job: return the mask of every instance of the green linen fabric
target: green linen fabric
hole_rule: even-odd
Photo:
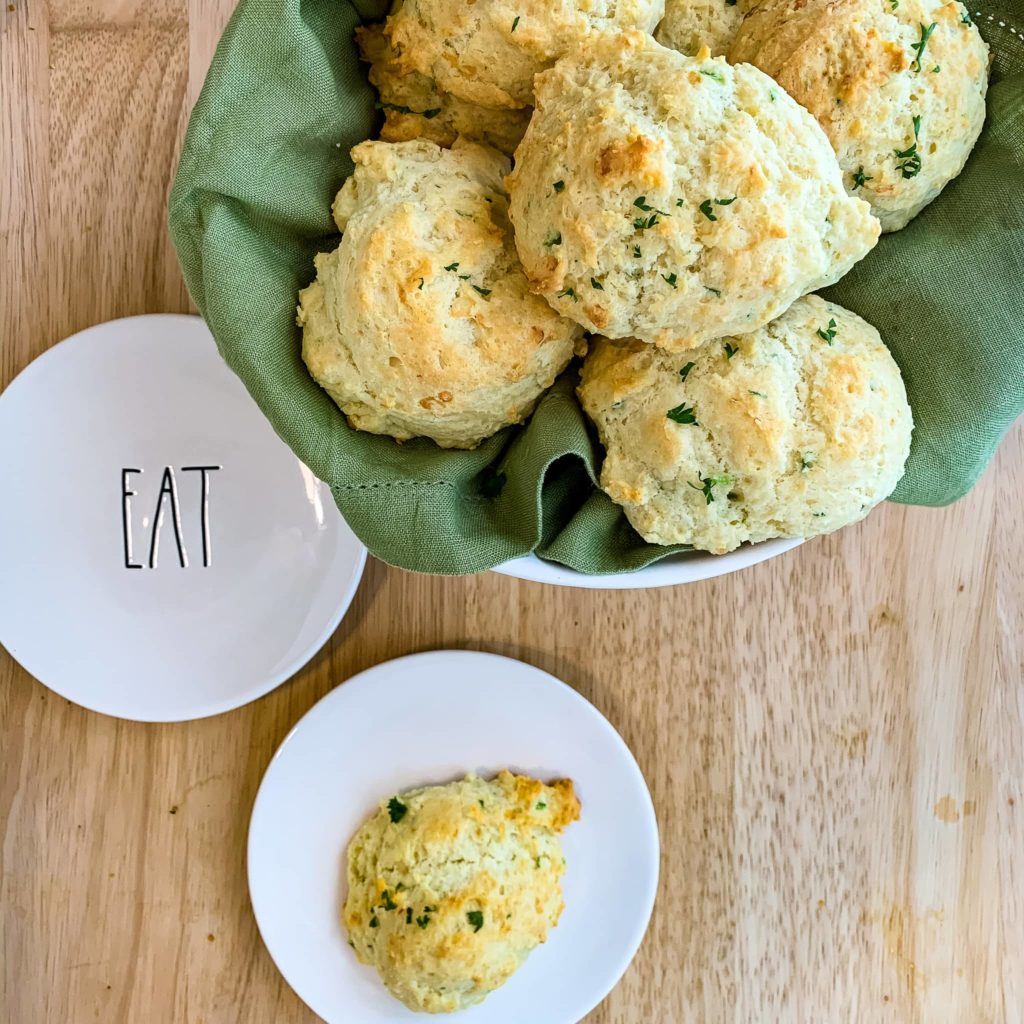
[[[571,365],[541,402],[527,426],[504,430],[471,452],[443,451],[424,438],[405,443],[355,431],[304,369],[295,319],[296,292],[313,277],[313,255],[338,245],[329,204],[352,168],[351,146],[376,133],[379,115],[351,36],[357,23],[381,17],[387,3],[376,0],[242,0],[226,28],[190,122],[170,202],[169,225],[190,293],[211,328],[220,350],[286,443],[328,485],[346,521],[376,557],[411,570],[447,574],[475,573],[530,551],[588,573],[628,572],[681,549],[648,545],[632,530],[621,511],[595,486],[602,454],[573,394],[578,370]],[[963,174],[905,230],[885,238],[828,296],[876,324],[903,371],[916,423],[910,460],[893,500],[934,506],[954,501],[971,488],[1014,419],[1024,410],[1024,40],[1024,0],[984,7],[974,17],[995,55],[986,128]]]

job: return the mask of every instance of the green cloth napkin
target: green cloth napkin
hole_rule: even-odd
[[[170,204],[170,228],[190,293],[211,328],[221,351],[281,436],[318,477],[327,482],[344,517],[373,554],[388,562],[417,571],[451,574],[473,573],[531,551],[590,574],[634,570],[677,550],[646,544],[595,484],[602,456],[574,397],[577,369],[571,366],[542,400],[528,426],[504,430],[472,452],[443,451],[424,439],[403,443],[355,431],[304,369],[295,319],[296,292],[313,277],[313,254],[337,246],[329,204],[352,168],[348,150],[377,130],[378,114],[351,36],[358,22],[381,17],[387,4],[377,0],[242,0],[223,35],[188,129]],[[893,500],[935,506],[956,500],[972,486],[1024,404],[1024,41],[1011,29],[1024,27],[1024,2],[1012,0],[1016,9],[986,5],[976,19],[995,56],[986,127],[965,171],[908,228],[888,237],[827,296],[876,324],[903,371],[916,423],[910,460]]]

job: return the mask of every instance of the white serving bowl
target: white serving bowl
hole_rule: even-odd
[[[520,579],[553,585],[591,589],[647,589],[695,582],[731,573],[778,556],[802,544],[802,539],[783,538],[745,546],[723,556],[694,551],[671,556],[635,572],[613,575],[596,575],[588,574],[530,555],[512,560],[495,567],[494,572]]]

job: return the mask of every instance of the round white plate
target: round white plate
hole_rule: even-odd
[[[26,368],[0,397],[0,643],[32,674],[67,699],[112,716],[147,721],[175,721],[203,717],[235,708],[268,692],[298,670],[325,642],[337,626],[358,585],[367,553],[339,516],[328,489],[281,442],[243,386],[225,365],[204,322],[196,317],[161,315],[118,320],[89,329],[50,349]]]
[[[524,580],[564,586],[592,589],[646,589],[695,582],[728,574],[778,556],[802,544],[804,539],[781,538],[752,545],[745,545],[725,556],[695,551],[671,556],[635,572],[612,575],[591,575],[530,555],[509,561],[493,568],[495,572]]]
[[[656,819],[644,778],[623,740],[596,709],[564,683],[529,665],[494,655],[463,651],[444,651],[410,656],[379,665],[342,684],[313,707],[284,740],[267,769],[253,808],[248,845],[249,891],[262,938],[281,972],[300,997],[329,1024],[398,1024],[424,1020],[386,993],[373,968],[358,964],[341,923],[347,843],[381,798],[419,785],[449,782],[472,770],[486,778],[506,767],[545,779],[572,777],[582,804],[581,819],[563,832],[565,909],[559,924],[513,977],[480,1005],[457,1014],[467,1024],[575,1024],[613,988],[633,957],[646,929],[657,888],[659,849]]]

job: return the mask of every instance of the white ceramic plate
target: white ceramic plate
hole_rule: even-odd
[[[689,552],[669,557],[635,572],[613,575],[588,575],[559,564],[543,560],[533,555],[509,561],[496,567],[493,571],[520,579],[556,585],[593,589],[646,589],[695,582],[731,573],[778,556],[802,544],[804,540],[784,538],[744,546],[725,555],[714,555],[703,552]]]
[[[480,1005],[457,1014],[467,1024],[575,1024],[610,991],[631,961],[645,932],[657,888],[659,850],[656,818],[643,776],[623,740],[596,709],[565,684],[529,665],[490,654],[447,650],[411,656],[382,664],[344,683],[315,705],[287,736],[268,767],[253,808],[248,845],[248,874],[252,903],[264,942],[285,978],[302,999],[329,1024],[400,1024],[423,1020],[388,994],[372,968],[358,964],[341,923],[346,847],[353,833],[382,797],[419,785],[451,781],[472,770],[487,778],[505,766],[546,779],[567,776],[574,780],[582,806],[581,818],[562,834],[568,869],[564,880],[565,909],[559,924],[513,977]]]
[[[235,708],[271,690],[299,669],[329,638],[349,605],[364,567],[366,552],[339,516],[330,493],[280,440],[242,385],[223,362],[205,323],[197,317],[162,315],[125,319],[88,329],[49,350],[25,369],[0,397],[0,642],[32,674],[67,699],[103,713],[136,720],[167,721],[198,718]]]

